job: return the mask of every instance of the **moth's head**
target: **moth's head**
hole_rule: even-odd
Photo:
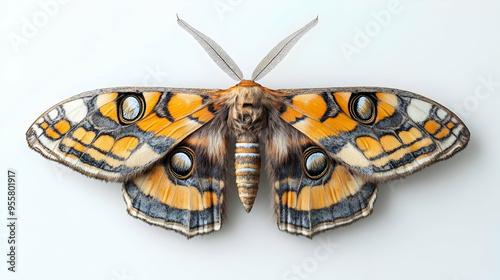
[[[243,79],[236,85],[226,90],[221,92],[221,95],[225,95],[226,98],[221,99],[231,100],[227,103],[236,110],[244,112],[250,110],[256,114],[264,114],[263,110],[266,109],[274,108],[279,101],[282,93],[264,87],[252,80],[247,80]]]
[[[245,115],[250,114],[258,116],[261,112],[262,108],[262,94],[261,85],[250,80],[241,80],[240,83],[230,89],[228,93],[230,95],[234,98],[234,102],[230,108],[239,114]]]
[[[237,86],[246,87],[260,86],[258,87],[262,86],[261,85],[252,80],[246,80],[244,79],[240,81],[237,85]]]

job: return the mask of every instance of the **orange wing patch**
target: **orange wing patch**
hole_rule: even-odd
[[[413,152],[417,151],[418,150],[432,145],[433,143],[433,141],[429,138],[423,138],[423,139],[416,142],[410,146],[409,145],[409,149]]]
[[[317,94],[304,94],[300,95],[297,95],[292,98],[292,105],[299,111],[303,112],[307,112],[309,116],[315,119],[319,120],[326,113],[327,109],[327,105],[324,100],[323,97]],[[314,108],[314,110],[310,109]]]
[[[60,120],[52,126],[49,126],[47,122],[43,122],[40,126],[48,137],[53,140],[57,140],[59,139],[71,129],[70,123],[68,121],[64,120]]]
[[[338,104],[340,108],[344,113],[348,113],[349,111],[348,100],[349,102],[350,97],[352,94],[352,92],[334,92],[333,95],[337,104]]]
[[[401,144],[397,138],[392,135],[385,135],[381,137],[380,138],[380,142],[382,146],[386,152],[390,152],[395,150],[401,147]]]
[[[422,136],[421,132],[417,129],[415,127],[411,127],[408,131],[403,131],[399,132],[399,137],[405,145],[412,143],[418,139],[420,139]]]
[[[162,94],[161,92],[143,92],[143,96],[145,100],[145,106],[146,106],[144,115],[146,116],[149,115],[156,106]]]
[[[442,139],[449,136],[451,131],[450,131],[455,125],[451,122],[446,123],[446,125],[443,125],[431,119],[426,122],[424,126],[425,130],[430,134],[437,139]]]
[[[93,144],[94,147],[106,153],[110,151],[115,141],[113,137],[109,135],[100,135]]]
[[[435,138],[440,139],[441,139],[449,135],[450,131],[447,127],[441,127],[441,128],[434,136]]]
[[[151,113],[145,117],[141,120],[137,122],[137,126],[142,130],[147,132],[151,131],[152,132],[157,132],[171,124],[171,122],[166,118],[159,117],[156,113]]]
[[[335,117],[326,119],[323,123],[329,127],[333,130],[338,132],[347,131],[351,131],[355,129],[358,124],[357,122],[350,118],[345,114],[341,112],[339,112],[339,114]]]
[[[55,131],[54,130],[52,127],[48,127],[45,131],[46,135],[52,139],[55,140],[59,139],[61,136],[60,134]]]
[[[61,120],[55,124],[54,127],[58,132],[58,133],[62,135],[67,133],[70,129],[71,128],[70,123],[66,120]]]
[[[89,145],[94,139],[96,135],[97,134],[93,131],[88,131],[83,128],[84,127],[79,127],[73,132],[72,137],[73,138],[83,143],[84,144]]]
[[[440,124],[438,123],[434,120],[428,120],[425,124],[424,128],[429,134],[433,134],[440,128]]]
[[[65,138],[62,140],[62,144],[68,147],[70,147],[80,152],[86,151],[85,150],[86,148],[87,147],[77,142],[72,140],[69,138]]]
[[[372,158],[377,157],[383,154],[384,151],[379,141],[369,136],[361,136],[356,139],[356,142],[358,146],[364,153],[367,158]]]
[[[201,109],[194,113],[192,115],[193,118],[197,119],[197,120],[205,123],[211,120],[214,116],[212,112],[211,113],[208,107],[204,107],[206,108]]]
[[[299,113],[298,111],[293,109],[289,107],[286,107],[286,110],[282,113],[281,113],[280,117],[284,120],[289,123],[295,122],[300,119],[304,117],[303,114]]]
[[[286,191],[282,196],[281,200],[283,205],[285,205],[290,208],[296,208],[297,202],[297,193],[294,191]]]
[[[202,98],[200,95],[188,94],[178,93],[174,93],[168,103],[167,108],[170,114],[174,120],[176,120],[186,116],[190,114],[194,111],[197,111],[202,105]]]
[[[326,124],[305,115],[291,107],[286,107],[286,110],[279,116],[284,120],[289,123],[297,129],[303,133],[307,135],[314,141],[319,141],[319,139],[333,135],[338,135],[337,131],[332,130],[332,128],[328,127]]]
[[[137,146],[139,142],[139,139],[135,137],[131,136],[127,136],[117,140],[111,150],[111,154],[112,153],[117,156],[123,158],[128,158],[130,154]]]
[[[202,124],[188,118],[183,118],[179,120],[172,123],[158,131],[157,131],[155,135],[160,136],[166,136],[174,139],[178,139],[180,140],[186,137],[189,133],[194,131],[198,128],[201,127]]]
[[[378,122],[384,119],[393,115],[395,111],[395,107],[396,109],[398,107],[398,103],[396,95],[387,93],[383,93],[379,92],[374,95],[379,99],[379,101],[377,105],[377,116],[375,122]]]
[[[98,96],[97,95],[96,103],[97,107],[98,107],[100,112],[103,116],[108,118],[112,120],[117,123],[119,123],[118,116],[118,112],[117,107],[116,100],[119,94],[116,92],[112,93],[102,94]]]

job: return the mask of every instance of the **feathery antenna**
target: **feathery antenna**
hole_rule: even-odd
[[[257,66],[252,75],[252,80],[255,81],[262,78],[272,70],[288,53],[291,49],[303,35],[318,23],[318,16],[316,18],[300,29],[290,35],[278,43],[262,60]]]
[[[194,37],[216,64],[228,75],[235,80],[239,81],[243,79],[243,75],[241,71],[234,61],[230,57],[217,43],[207,36],[197,30],[188,24],[177,16],[177,20],[178,24]]]

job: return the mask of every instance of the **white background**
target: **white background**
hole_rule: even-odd
[[[500,39],[500,2],[492,1],[401,1],[398,10],[383,25],[375,20],[375,15],[388,8],[390,1],[260,1],[251,0],[169,1],[73,1],[43,9],[47,1],[12,1],[0,3],[1,33],[1,154],[0,229],[0,279],[104,279],[108,280],[185,279],[437,279],[441,280],[500,279],[499,163]],[[49,107],[73,95],[92,89],[116,86],[150,86],[226,88],[235,84],[209,58],[195,40],[177,25],[175,13],[224,47],[248,77],[262,57],[279,41],[317,16],[320,23],[302,39],[278,67],[259,82],[269,88],[323,87],[332,86],[382,86],[410,90],[435,100],[455,111],[469,127],[472,136],[468,148],[451,159],[428,168],[403,180],[382,185],[372,216],[351,225],[321,234],[312,240],[279,232],[271,207],[271,193],[266,175],[262,177],[258,197],[251,213],[246,215],[232,182],[227,193],[227,217],[221,231],[189,240],[177,233],[154,227],[130,217],[125,211],[120,184],[102,182],[82,175],[42,157],[27,147],[24,134],[33,121]],[[17,274],[6,271],[7,237],[7,169],[16,169],[18,177]],[[355,42],[360,30],[368,29],[370,42]],[[346,55],[340,48],[348,44],[359,49],[356,54]],[[28,24],[38,24],[36,30],[26,30]],[[487,86],[480,80],[492,80]]]

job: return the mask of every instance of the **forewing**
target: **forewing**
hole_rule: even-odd
[[[223,194],[226,176],[227,152],[227,144],[225,138],[219,134],[209,131],[208,127],[203,127],[180,143],[162,160],[156,163],[150,171],[124,184],[123,191],[129,214],[154,225],[174,230],[189,237],[201,234],[206,234],[220,229],[222,222],[222,212],[224,198]],[[182,151],[187,147],[194,152],[192,173],[187,178],[179,178],[170,170],[175,170],[172,166],[172,155]]]
[[[49,159],[62,163],[82,173],[95,178],[113,181],[125,181],[135,176],[167,153],[174,146],[213,118],[215,109],[208,94],[218,90],[166,88],[151,88],[123,87],[94,90],[77,95],[54,106],[37,119],[26,133],[29,146]]]
[[[413,93],[396,89],[369,87],[353,87],[349,88],[333,88],[278,90],[284,93],[283,105],[280,109],[280,117],[310,138],[328,152],[332,158],[352,170],[363,173],[378,181],[382,181],[407,175],[437,161],[448,158],[465,147],[469,139],[469,131],[462,121],[447,108],[429,99]],[[359,122],[353,115],[352,101],[363,95],[374,104],[374,119],[368,123]]]
[[[311,177],[305,172],[306,150],[313,148],[321,149],[310,139],[301,133],[292,133],[293,137],[288,140],[287,156],[278,156],[274,148],[282,144],[278,134],[271,132],[268,138],[267,158],[270,164],[272,172],[271,177],[273,181],[275,196],[275,208],[277,215],[279,229],[291,233],[311,237],[325,230],[348,224],[367,216],[372,212],[377,192],[377,185],[366,180],[364,176],[357,175],[331,158],[326,158],[329,164],[320,178]]]

